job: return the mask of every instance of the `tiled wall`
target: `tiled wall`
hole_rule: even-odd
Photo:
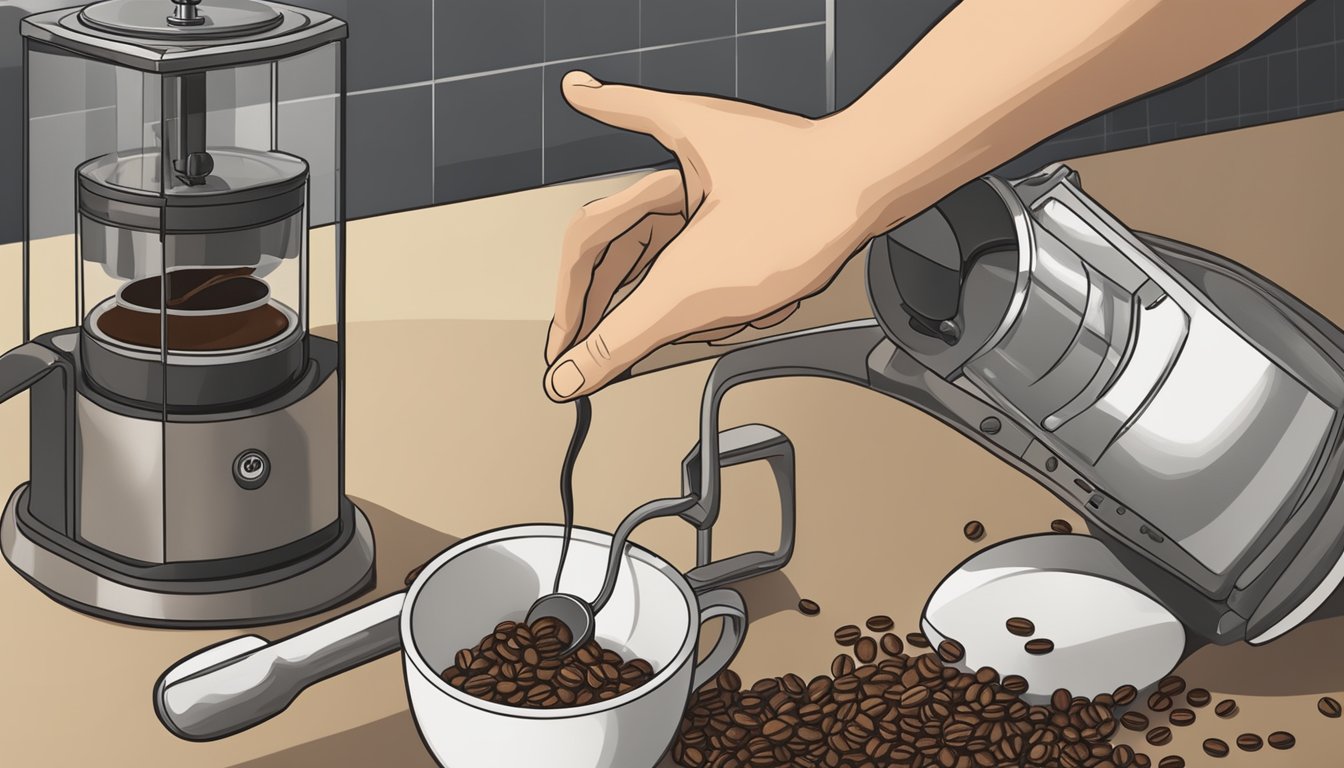
[[[666,162],[670,156],[648,137],[616,131],[577,114],[563,102],[557,83],[566,71],[581,67],[606,80],[738,97],[811,115],[851,102],[918,41],[957,0],[292,0],[349,20],[348,213],[355,217],[455,201]],[[1294,16],[1230,60],[1187,81],[1066,130],[1000,170],[1014,176],[1053,160],[1344,108],[1344,0],[1311,0]],[[17,108],[22,78],[18,20],[28,13],[71,5],[71,0],[0,1],[0,243],[19,239],[20,115]]]
[[[1310,0],[1291,16],[1237,55],[1187,80],[1074,126],[1027,152],[1000,170],[1004,175],[1018,176],[1055,160],[1344,109],[1344,0]],[[835,68],[837,103],[842,107],[853,101],[913,46],[931,26],[957,3],[953,0],[835,0]]]
[[[569,69],[584,69],[604,80],[737,97],[812,115],[824,114],[832,97],[827,65],[828,0],[290,0],[294,4],[332,13],[350,22],[347,125],[349,216],[357,217],[467,199],[666,162],[671,156],[649,137],[612,130],[573,111],[562,99],[558,82]],[[21,237],[18,218],[21,151],[21,119],[17,109],[22,77],[18,20],[28,13],[76,4],[78,0],[22,0],[0,3],[0,243]]]

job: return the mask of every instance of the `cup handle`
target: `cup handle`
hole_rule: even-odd
[[[739,593],[731,589],[719,588],[698,595],[700,624],[719,616],[724,618],[724,627],[716,644],[704,658],[697,662],[693,675],[691,690],[696,690],[723,671],[733,659],[742,645],[747,630],[747,615],[745,605]]]

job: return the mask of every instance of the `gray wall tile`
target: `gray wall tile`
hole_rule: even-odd
[[[1206,93],[1207,117],[1211,126],[1214,121],[1237,117],[1240,112],[1240,96],[1239,67],[1220,67],[1206,76]]]
[[[736,86],[735,77],[736,44],[733,38],[657,49],[641,53],[641,85],[664,90],[730,97],[734,96]]]
[[[1336,86],[1335,97],[1337,100],[1344,99],[1344,42],[1339,42],[1334,45],[1335,57],[1335,82]]]
[[[890,2],[886,0],[835,0],[834,20],[835,30],[835,70],[836,106],[842,108],[851,103],[912,48],[954,5],[953,0],[908,0],[901,2]]]
[[[1320,45],[1298,51],[1298,97],[1300,105],[1316,105],[1334,101],[1336,72],[1335,51],[1333,45]]]
[[[1319,1],[1309,2],[1296,13],[1297,31],[1297,46],[1303,48],[1315,45],[1335,42],[1335,4],[1330,0]]]
[[[1239,72],[1240,109],[1243,115],[1264,115],[1268,108],[1268,64],[1266,58],[1255,58],[1244,61],[1237,65]]]
[[[545,52],[548,61],[635,50],[639,47],[639,24],[640,8],[638,0],[546,0],[545,21]]]
[[[1156,143],[1170,140],[1175,138],[1175,123],[1167,123],[1159,125],[1153,125],[1149,127],[1149,135],[1148,139],[1150,143]]]
[[[1130,130],[1147,126],[1149,122],[1148,103],[1146,99],[1140,99],[1118,107],[1107,113],[1104,117],[1104,129],[1108,133]]]
[[[1183,82],[1149,97],[1149,119],[1154,124],[1170,124],[1192,128],[1202,131],[1206,118],[1206,82],[1202,77]]]
[[[433,202],[432,185],[431,85],[421,85],[407,88],[350,95],[347,109],[348,154],[347,214],[352,218],[424,206]]]
[[[542,183],[542,68],[532,68],[482,77],[444,82],[435,86],[435,203],[443,203],[485,196],[537,186]]]
[[[1256,56],[1293,50],[1297,49],[1297,19],[1295,13],[1269,30],[1244,51],[1245,56]]]
[[[729,0],[623,0],[628,3],[640,3],[640,47],[701,40],[733,35],[735,31],[734,3]]]
[[[819,116],[826,111],[825,30],[821,27],[807,27],[745,36],[738,39],[738,64],[737,85],[739,98],[780,109],[810,116]]]
[[[351,31],[348,43],[347,83],[349,90],[355,91],[430,80],[432,76],[431,64],[433,39],[432,0],[385,0],[378,2],[363,0],[294,0],[292,4],[329,13],[348,21]]]
[[[1295,52],[1290,51],[1269,56],[1267,60],[1267,81],[1268,85],[1267,108],[1270,112],[1281,113],[1289,109],[1295,110],[1298,103],[1297,57]]]
[[[544,54],[544,0],[434,0],[435,77],[445,77],[481,72],[543,62]]]
[[[605,83],[637,84],[639,79],[639,54],[629,53],[587,59],[561,65],[547,65],[544,70],[544,145],[543,182],[550,183],[658,163],[665,159],[665,152],[652,137],[609,127],[574,110],[563,97],[561,81],[566,72],[575,69],[582,69]]]
[[[825,19],[826,0],[736,0],[737,10],[737,31],[744,32],[821,21]],[[837,2],[846,2],[849,0],[837,0]]]

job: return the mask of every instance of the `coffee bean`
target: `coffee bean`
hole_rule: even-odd
[[[1135,700],[1137,693],[1136,686],[1125,684],[1115,689],[1112,695],[1115,703],[1120,706],[1126,706]]]
[[[894,626],[894,622],[889,616],[883,615],[874,615],[865,622],[867,629],[876,633],[884,633],[890,631]]]
[[[409,587],[427,564],[423,563],[409,570],[405,577],[405,586]]]
[[[1223,740],[1215,738],[1210,738],[1203,741],[1203,749],[1206,754],[1212,757],[1219,758],[1226,757],[1230,751],[1228,744]]]
[[[845,625],[834,631],[834,638],[836,643],[842,646],[853,646],[862,636],[862,632],[856,625]]]
[[[1187,702],[1192,706],[1197,708],[1201,708],[1207,705],[1211,700],[1211,695],[1209,691],[1203,688],[1192,688],[1187,692],[1186,697]]]
[[[984,537],[985,533],[985,528],[983,524],[975,519],[966,523],[963,530],[964,535],[968,540],[977,541]]]
[[[1172,737],[1172,731],[1167,727],[1161,725],[1150,730],[1146,736],[1146,740],[1151,744],[1155,746],[1162,746],[1170,742]]]
[[[1051,653],[1054,649],[1054,644],[1051,640],[1044,638],[1038,638],[1027,641],[1024,646],[1027,653],[1034,655],[1043,655]]]
[[[1290,732],[1282,731],[1276,731],[1269,734],[1267,738],[1268,743],[1273,749],[1284,750],[1291,749],[1295,744],[1295,737]]]
[[[1166,695],[1159,692],[1155,692],[1149,696],[1147,704],[1149,709],[1155,712],[1164,712],[1171,708],[1173,703],[1171,699]]]
[[[1238,736],[1236,740],[1236,745],[1244,751],[1251,752],[1260,750],[1263,744],[1261,737],[1253,733],[1246,733]]]
[[[1326,695],[1318,701],[1318,709],[1321,714],[1329,718],[1337,718],[1341,717],[1341,704],[1335,699]]]
[[[880,645],[887,658],[857,666],[853,657],[841,653],[832,664],[832,676],[820,675],[805,683],[795,675],[761,679],[747,690],[718,684],[723,675],[694,693],[686,708],[671,753],[674,761],[687,768],[804,768],[911,768],[993,768],[1024,765],[1076,768],[1151,768],[1153,761],[1129,746],[1109,743],[1119,724],[1114,695],[1103,693],[1091,699],[1060,689],[1052,695],[1049,707],[1030,705],[1018,697],[1028,686],[1020,675],[1002,676],[989,666],[963,672],[944,659],[949,645],[941,642],[938,651],[908,657],[898,635],[887,631],[880,640],[862,636],[854,644],[855,655],[867,656],[869,644]]]
[[[569,645],[571,638],[568,628],[555,619],[544,618],[530,625],[508,621],[500,623],[473,648],[459,650],[454,657],[454,665],[443,671],[442,677],[449,684],[473,696],[504,705],[528,708],[560,708],[608,700],[637,688],[655,677],[654,666],[641,659],[624,660],[619,654],[603,648],[595,640],[585,644],[570,659],[562,660],[555,655]]]
[[[940,658],[946,663],[951,664],[958,662],[964,657],[964,648],[957,641],[950,639],[946,639],[939,644],[937,652]]]
[[[1231,699],[1224,699],[1215,706],[1215,714],[1221,718],[1230,718],[1236,715],[1239,709],[1235,700]]]
[[[803,614],[809,616],[814,616],[820,614],[820,607],[818,603],[809,599],[801,599],[798,604],[798,610]]]
[[[1158,768],[1185,768],[1186,762],[1180,755],[1170,755],[1161,759],[1158,764]]]
[[[931,646],[930,642],[922,633],[916,632],[911,632],[906,635],[906,643],[911,646],[919,648],[930,648]]]
[[[901,639],[895,634],[888,632],[881,637],[880,642],[880,646],[883,652],[889,656],[895,657],[901,654],[904,649]]]
[[[853,659],[848,654],[840,654],[835,657],[832,663],[831,668],[832,675],[837,678],[845,676],[853,673],[855,666]]]
[[[877,643],[872,637],[862,637],[854,646],[855,650],[854,653],[857,660],[864,664],[871,664],[876,660],[878,649]]]
[[[1171,675],[1162,679],[1158,684],[1158,691],[1167,696],[1173,697],[1185,690],[1186,684],[1182,677],[1175,675]]]
[[[1121,715],[1120,722],[1128,729],[1134,731],[1142,731],[1148,728],[1149,724],[1149,720],[1146,716],[1139,712],[1133,711],[1128,711]]]
[[[1195,722],[1196,716],[1192,710],[1183,708],[1172,709],[1169,715],[1169,720],[1172,725],[1181,726],[1187,726]]]
[[[1061,519],[1055,519],[1050,523],[1051,530],[1057,533],[1065,534],[1072,533],[1073,529],[1071,525],[1068,521]]]
[[[1005,622],[1008,633],[1023,637],[1031,637],[1035,632],[1035,627],[1033,622],[1028,619],[1019,617],[1012,617]]]

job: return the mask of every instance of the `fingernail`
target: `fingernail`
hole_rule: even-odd
[[[585,380],[575,361],[569,360],[557,367],[551,376],[551,385],[554,392],[561,397],[569,397],[578,391],[584,384]]]
[[[585,71],[579,70],[573,70],[566,75],[565,80],[567,84],[575,86],[590,87],[601,87],[602,83]]]

